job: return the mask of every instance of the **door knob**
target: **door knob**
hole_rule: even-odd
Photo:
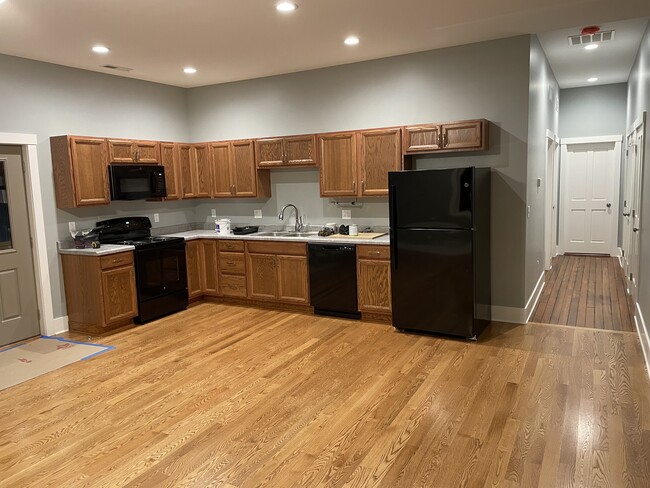
[[[607,208],[611,208],[611,203],[608,203],[606,204]]]
[[[637,227],[633,228],[633,232],[638,232],[639,230],[639,228],[635,228]]]
[[[623,216],[628,217],[630,216],[630,213],[623,212]]]

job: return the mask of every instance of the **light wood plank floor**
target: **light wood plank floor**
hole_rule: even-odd
[[[533,322],[569,325],[592,328],[613,330],[634,331],[633,306],[626,293],[624,278],[617,258],[601,256],[567,255],[553,257],[553,268],[546,272],[546,284],[532,318]]]
[[[400,333],[385,325],[209,303],[204,303],[168,318],[97,341],[117,346],[116,350],[0,392],[0,486],[5,487],[147,487],[151,486],[292,487],[578,487],[650,487],[650,387],[636,334],[538,324],[523,326],[493,324],[476,343]]]

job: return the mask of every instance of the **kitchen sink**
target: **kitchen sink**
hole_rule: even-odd
[[[274,237],[313,237],[318,235],[318,232],[293,232],[282,231],[278,232],[262,232],[253,234],[257,236]]]

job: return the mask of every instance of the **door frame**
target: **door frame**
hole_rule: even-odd
[[[618,229],[620,224],[619,213],[620,184],[621,154],[622,135],[609,135],[607,136],[579,137],[573,138],[563,138],[559,141],[561,146],[560,185],[566,178],[566,173],[567,145],[587,144],[596,143],[614,143],[615,169],[615,177],[612,183],[614,191],[612,198],[612,214],[615,218],[610,230],[610,255],[614,257],[619,256],[618,237]],[[560,199],[560,207],[558,212],[559,230],[559,253],[565,252],[565,236],[564,209],[566,205],[566,193],[563,192]]]
[[[34,266],[37,300],[39,311],[39,327],[42,335],[53,335],[67,330],[67,318],[54,319],[49,267],[47,252],[47,244],[43,203],[41,197],[41,186],[37,153],[37,136],[33,134],[7,133],[0,132],[0,145],[21,146],[24,169],[24,173],[30,231],[33,242],[32,257]]]
[[[559,202],[558,187],[558,179],[560,139],[552,132],[547,129],[545,142],[546,154],[545,162],[544,211],[544,268],[549,271],[552,267],[552,258],[557,255],[557,233]],[[549,166],[549,154],[553,158]],[[555,203],[555,210],[552,208]]]

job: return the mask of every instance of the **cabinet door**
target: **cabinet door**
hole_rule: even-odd
[[[165,169],[165,175],[167,195],[166,200],[173,200],[181,198],[181,193],[179,172],[178,147],[173,143],[160,143],[161,158],[161,162]]]
[[[121,164],[135,162],[134,155],[134,148],[133,141],[129,140],[109,140],[108,143],[109,158],[110,162]]]
[[[72,165],[74,180],[74,186],[75,202],[77,206],[104,204],[110,204],[108,178],[106,141],[102,139],[90,138],[70,138]]]
[[[211,195],[211,187],[210,162],[207,144],[198,144],[192,146],[192,157],[193,161],[192,168],[194,172],[193,176],[195,185],[195,196],[199,198],[209,198]]]
[[[277,297],[277,284],[276,261],[276,256],[267,254],[255,254],[249,253],[247,256],[248,261],[247,272],[248,297],[252,299],[269,300],[275,300]]]
[[[388,195],[388,171],[399,171],[402,167],[401,142],[401,129],[396,128],[360,132],[359,136],[360,150],[361,196],[381,196]]]
[[[318,135],[318,155],[320,162],[320,191],[322,197],[335,196],[357,196],[357,163],[356,134],[352,132]]]
[[[255,154],[257,167],[268,167],[283,165],[285,160],[284,153],[283,138],[273,138],[271,139],[259,139],[255,141]]]
[[[442,144],[444,150],[459,149],[467,150],[470,149],[483,149],[483,120],[473,120],[449,124],[442,125]]]
[[[230,197],[234,196],[234,188],[232,184],[232,180],[230,174],[230,155],[231,147],[230,143],[225,142],[221,143],[214,143],[210,144],[210,154],[212,170],[212,197]]]
[[[160,143],[153,141],[135,141],[133,145],[134,155],[135,161],[139,164],[159,164],[161,160],[160,151]]]
[[[236,196],[243,197],[255,197],[257,193],[256,171],[254,157],[254,147],[252,141],[235,141],[232,143],[231,156],[231,174]]]
[[[102,288],[104,317],[106,325],[132,318],[138,315],[137,298],[135,284],[135,271],[133,266],[130,266],[102,271]]]
[[[278,299],[282,301],[294,303],[309,304],[309,285],[307,257],[301,256],[293,256],[277,255],[277,262],[278,288]]]
[[[218,277],[217,254],[217,241],[212,239],[200,240],[202,248],[202,254],[203,262],[201,267],[202,269],[202,290],[205,294],[212,295],[218,295]]]
[[[441,125],[424,125],[422,126],[417,126],[405,127],[403,137],[404,137],[403,148],[404,153],[417,153],[437,151],[437,150],[441,149],[442,140],[441,139]]]
[[[186,243],[186,255],[187,273],[188,291],[190,299],[201,296],[203,292],[202,275],[202,271],[203,265],[201,240],[194,240]]]
[[[315,149],[315,136],[311,135],[305,136],[289,137],[284,139],[284,146],[285,164],[297,166],[317,166],[317,152]]]
[[[357,263],[358,306],[360,311],[380,313],[391,313],[391,307],[390,261],[382,260],[373,260],[359,259]]]
[[[192,166],[191,145],[185,144],[178,144],[178,151],[179,163],[181,182],[182,194],[182,198],[195,198],[196,196],[194,186],[195,188]]]

